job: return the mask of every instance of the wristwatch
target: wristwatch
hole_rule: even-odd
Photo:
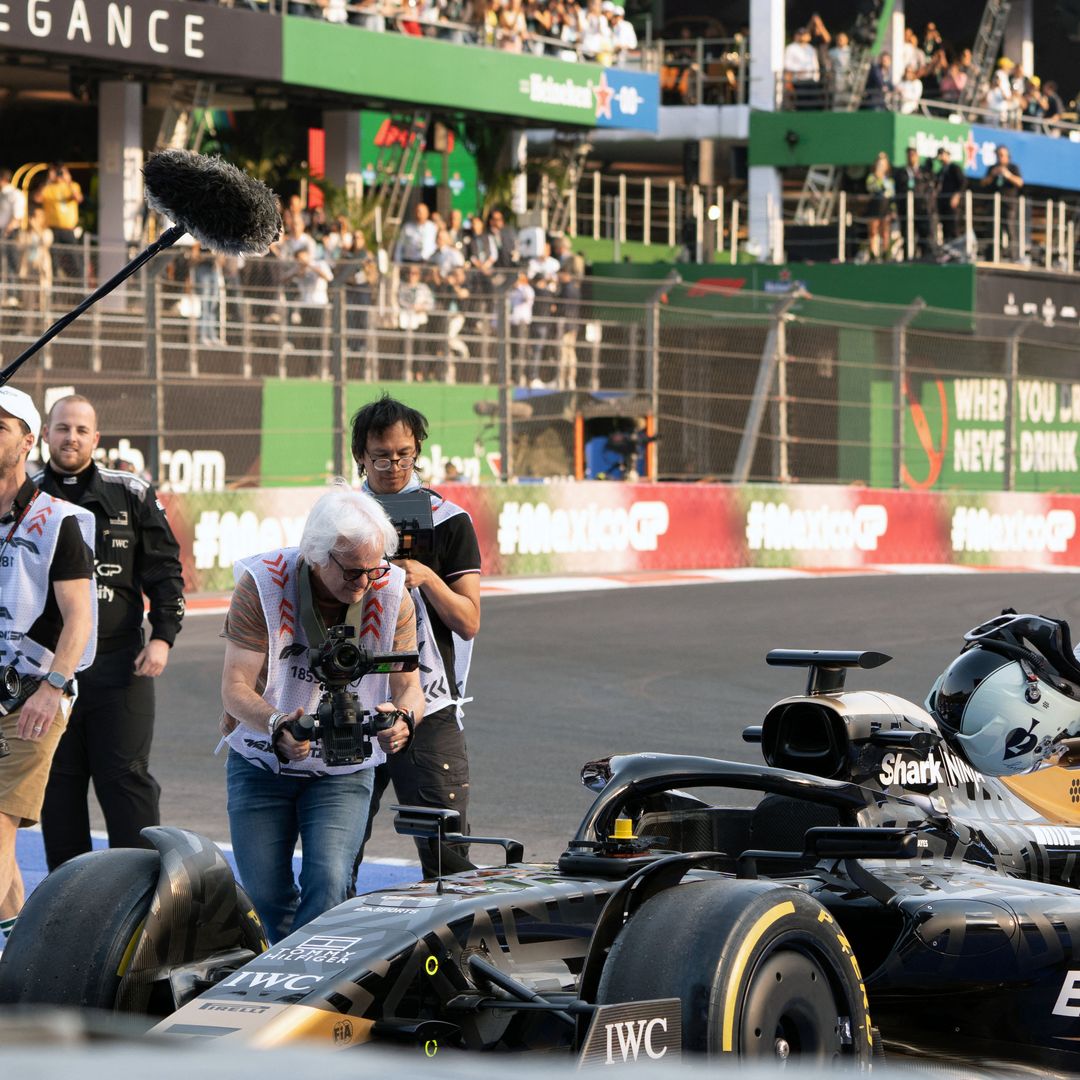
[[[44,680],[49,686],[62,691],[66,689],[69,681],[65,675],[57,671],[53,670],[46,675]]]
[[[267,721],[267,729],[269,734],[273,736],[278,726],[283,720],[287,718],[287,713],[279,711],[272,712]]]

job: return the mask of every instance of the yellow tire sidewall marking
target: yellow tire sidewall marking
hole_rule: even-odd
[[[773,906],[754,923],[745,937],[734,959],[725,994],[722,1033],[722,1052],[733,1052],[733,1031],[737,994],[749,957],[765,932],[775,923],[784,917],[795,913],[795,904],[789,900]]]

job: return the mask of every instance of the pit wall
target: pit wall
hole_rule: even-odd
[[[609,482],[562,483],[495,486],[440,485],[439,490],[469,511],[477,527],[485,575],[603,574],[679,569],[754,567],[850,569],[898,564],[930,564],[1021,568],[1080,567],[1080,540],[1077,535],[1080,495],[904,492],[847,486],[729,486],[714,484],[624,484]],[[326,488],[308,487],[162,496],[181,545],[188,592],[218,592],[232,588],[232,562],[249,554],[298,543],[308,509]]]

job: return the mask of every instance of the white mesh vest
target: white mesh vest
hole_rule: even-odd
[[[0,560],[0,614],[7,632],[4,640],[0,641],[0,664],[13,666],[22,674],[41,678],[51,670],[54,653],[25,635],[44,610],[49,592],[49,571],[56,549],[62,521],[68,517],[75,517],[84,540],[90,551],[94,550],[94,518],[91,512],[68,502],[39,492],[18,525]],[[91,578],[84,583],[91,597],[92,626],[89,640],[75,670],[81,671],[93,663],[97,642],[97,602],[95,582]],[[0,538],[7,536],[9,529],[0,526]]]
[[[299,553],[297,548],[287,548],[237,561],[233,569],[236,582],[249,572],[257,587],[269,634],[267,681],[263,696],[277,710],[288,713],[301,706],[307,715],[314,712],[320,697],[319,685],[308,670],[308,643],[301,623],[297,566]],[[255,764],[282,775],[324,775],[350,773],[382,763],[386,756],[376,741],[372,740],[372,753],[363,764],[330,767],[323,763],[317,742],[311,744],[311,755],[303,761],[282,764],[275,755],[270,738],[240,723],[225,740],[231,748]],[[368,586],[363,603],[359,645],[372,652],[391,652],[406,574],[394,565],[389,574]],[[371,674],[348,687],[357,695],[361,708],[368,711],[389,700],[389,675]]]
[[[471,663],[473,643],[452,632],[455,673],[454,680],[447,679],[442,656],[436,643],[421,588],[413,588],[411,592],[416,612],[418,649],[420,657],[420,677],[425,697],[425,713],[430,714],[451,705],[455,707],[459,727],[462,727],[463,704],[466,700],[466,685]],[[446,500],[431,496],[433,523],[437,525],[459,514],[468,514],[463,508]],[[454,681],[458,687],[458,696],[454,696]]]

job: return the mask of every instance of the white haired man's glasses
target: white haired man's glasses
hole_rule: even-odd
[[[340,569],[344,581],[351,583],[358,580],[365,575],[369,583],[379,580],[390,572],[390,567],[384,564],[373,568],[347,568],[336,558],[332,552],[328,552],[329,557]]]

